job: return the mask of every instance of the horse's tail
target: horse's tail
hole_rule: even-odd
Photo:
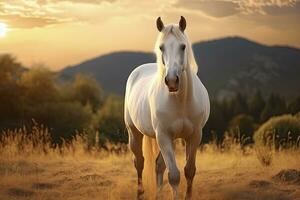
[[[149,137],[145,135],[143,141],[143,149],[144,163],[143,178],[146,188],[147,188],[146,191],[148,193],[149,190],[149,194],[146,195],[149,196],[151,199],[155,197],[156,181],[155,169],[156,163],[156,158],[159,152],[159,149],[157,144],[156,139]]]

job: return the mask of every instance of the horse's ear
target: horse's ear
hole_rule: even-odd
[[[164,29],[164,25],[160,17],[158,17],[156,21],[157,28],[159,31],[160,32]]]
[[[179,24],[179,28],[183,33],[186,28],[186,19],[182,16],[181,16]]]

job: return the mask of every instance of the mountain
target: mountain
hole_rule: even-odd
[[[265,95],[271,92],[275,92],[287,97],[293,97],[300,94],[300,49],[284,46],[267,46],[239,37],[228,37],[220,39],[195,43],[193,47],[196,60],[199,66],[199,70],[198,75],[208,90],[211,96],[219,98],[233,94],[238,91],[245,92],[252,92],[257,89],[261,89]],[[141,64],[149,62],[155,62],[155,57],[153,53],[137,52],[117,52],[108,54],[91,59],[77,65],[67,67],[61,71],[61,77],[68,80],[78,73],[92,74],[95,77],[106,91],[116,93],[123,95],[127,78],[132,70]]]
[[[104,55],[84,62],[78,65],[73,66],[65,68],[61,72],[61,77],[64,79],[69,79],[74,77],[77,73],[81,73],[88,74],[94,76],[104,89],[105,91],[120,94],[124,94],[126,81],[129,75],[134,68],[144,63],[149,62],[155,62],[155,58],[154,54],[149,53],[137,52],[116,52],[110,54]]]

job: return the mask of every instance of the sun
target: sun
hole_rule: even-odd
[[[5,37],[7,32],[8,31],[7,26],[5,23],[1,23],[0,21],[0,38]]]

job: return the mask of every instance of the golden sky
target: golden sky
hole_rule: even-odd
[[[236,35],[240,36],[266,44],[282,44],[300,47],[300,0],[0,0],[0,53],[10,53],[14,55],[28,67],[42,63],[54,70],[58,70],[69,65],[76,64],[85,60],[110,52],[124,50],[152,51],[154,46],[157,33],[155,23],[156,17],[161,16],[165,24],[170,23],[177,23],[181,15],[185,16],[187,20],[187,32],[190,38],[194,42]]]

